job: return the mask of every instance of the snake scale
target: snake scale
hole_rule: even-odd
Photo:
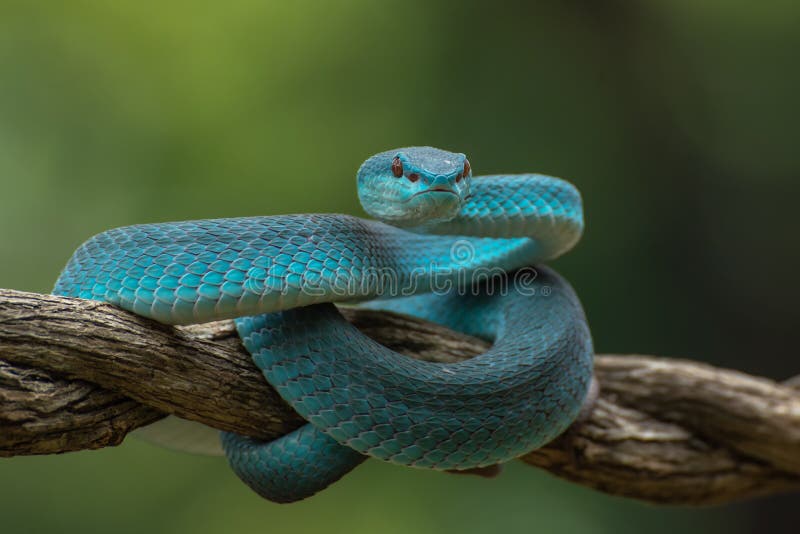
[[[105,301],[162,323],[183,325],[233,317],[243,343],[268,381],[309,424],[269,443],[223,432],[222,445],[235,473],[259,495],[279,503],[306,498],[340,478],[369,456],[402,465],[441,470],[466,470],[501,463],[541,446],[563,432],[578,415],[591,383],[593,350],[589,330],[578,299],[567,282],[547,267],[530,267],[565,253],[578,241],[584,227],[579,191],[564,180],[537,174],[474,177],[466,156],[429,147],[412,147],[383,152],[367,159],[357,173],[358,194],[364,209],[378,221],[333,214],[266,216],[137,225],[109,230],[89,239],[74,253],[55,284],[54,294]],[[443,364],[414,360],[392,351],[362,334],[342,317],[333,303],[351,303],[418,316],[494,342],[488,352],[461,363]]]

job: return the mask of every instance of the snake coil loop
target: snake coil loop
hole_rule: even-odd
[[[591,382],[593,352],[590,333],[579,301],[568,284],[552,270],[535,265],[566,252],[579,240],[583,227],[581,199],[576,189],[565,181],[537,174],[473,177],[465,156],[424,146],[383,152],[368,159],[358,171],[358,194],[366,211],[383,222],[342,215],[315,214],[190,221],[115,228],[93,237],[76,250],[55,285],[56,294],[106,301],[167,324],[184,324],[234,317],[242,341],[271,385],[309,424],[268,444],[231,434],[221,436],[225,452],[236,474],[263,497],[279,502],[290,502],[310,496],[351,470],[368,456],[403,465],[442,470],[466,470],[499,464],[541,446],[561,433],[577,417]],[[368,301],[365,306],[414,315],[494,342],[490,350],[472,360],[446,365],[407,359],[366,337],[343,319],[333,302]]]

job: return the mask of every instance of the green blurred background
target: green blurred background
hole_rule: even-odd
[[[88,236],[113,226],[152,221],[317,211],[360,213],[354,190],[354,170],[369,154],[399,145],[426,144],[467,152],[476,173],[538,171],[569,178],[583,190],[588,228],[581,246],[556,264],[582,295],[599,352],[639,352],[690,357],[781,379],[798,372],[796,337],[800,291],[793,277],[798,267],[798,170],[800,8],[794,0],[762,2],[727,0],[452,2],[426,0],[329,2],[249,0],[206,2],[2,0],[0,16],[0,287],[47,292],[73,249]],[[777,531],[795,514],[800,498],[788,496],[706,510],[653,507],[583,489],[522,465],[510,465],[501,477],[491,481],[404,469],[372,461],[312,500],[283,508],[261,500],[234,477],[222,459],[181,455],[131,440],[117,449],[0,461],[0,532],[46,532],[349,532],[724,532]]]

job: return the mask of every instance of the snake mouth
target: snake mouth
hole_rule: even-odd
[[[412,198],[423,195],[431,194],[436,193],[446,193],[451,194],[458,197],[458,193],[452,189],[447,187],[441,186],[436,186],[418,192],[412,195],[411,199]]]

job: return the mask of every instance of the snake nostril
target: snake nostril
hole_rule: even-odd
[[[420,178],[419,174],[415,173],[411,173],[406,177],[412,182],[417,182]]]

